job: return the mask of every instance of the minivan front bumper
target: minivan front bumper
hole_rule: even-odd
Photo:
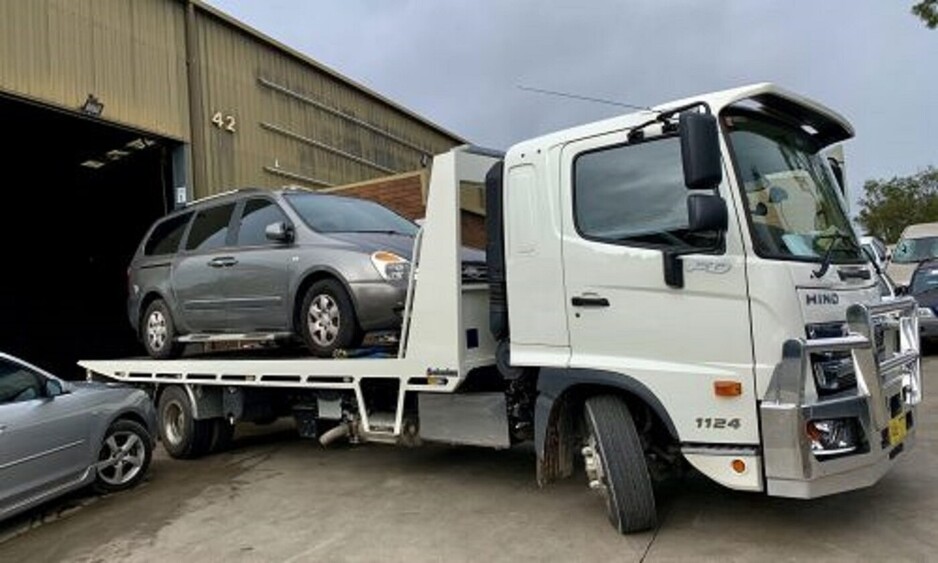
[[[401,325],[402,319],[401,313],[405,303],[407,288],[407,282],[398,285],[382,281],[371,281],[369,282],[354,282],[349,284],[360,326],[365,331],[372,331],[398,329]]]
[[[908,298],[875,305],[852,305],[847,312],[849,335],[844,337],[788,340],[783,347],[783,357],[776,369],[766,395],[760,405],[766,486],[769,496],[812,498],[865,487],[875,483],[886,473],[900,454],[912,447],[915,441],[916,407],[921,401],[922,393],[917,306],[913,299]],[[857,379],[857,390],[826,398],[806,399],[812,396],[811,353],[850,351]],[[808,428],[809,423],[839,421],[856,429],[856,448],[842,454],[813,450]],[[877,336],[879,326],[882,336]]]

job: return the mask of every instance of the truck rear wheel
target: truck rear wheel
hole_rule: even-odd
[[[603,395],[588,399],[585,404],[584,417],[588,432],[583,450],[587,474],[591,487],[600,491],[605,497],[608,517],[613,526],[623,534],[646,530],[656,526],[656,507],[651,481],[640,440],[627,405],[621,398],[611,395]]]
[[[199,457],[208,452],[212,444],[213,434],[213,420],[195,420],[190,398],[181,386],[171,386],[164,390],[160,397],[158,406],[159,424],[159,434],[164,448],[173,458],[182,459],[190,459]]]

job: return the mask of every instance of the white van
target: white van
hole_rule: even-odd
[[[938,222],[911,225],[905,228],[895,246],[886,268],[886,272],[898,286],[908,286],[915,268],[922,262],[934,258],[938,258]]]

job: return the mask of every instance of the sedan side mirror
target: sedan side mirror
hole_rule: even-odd
[[[45,396],[48,398],[53,398],[60,395],[64,394],[64,390],[62,384],[58,380],[52,379],[47,379],[45,383]]]
[[[265,231],[265,237],[269,240],[281,243],[289,243],[293,241],[294,237],[294,228],[285,222],[276,222],[266,226]]]
[[[722,168],[717,121],[713,114],[686,111],[679,115],[679,127],[684,178],[686,187],[693,190],[706,189],[714,189],[722,182]]]

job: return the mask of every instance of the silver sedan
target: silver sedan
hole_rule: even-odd
[[[113,492],[133,487],[144,478],[151,459],[156,422],[154,409],[148,395],[140,390],[103,384],[66,382],[30,364],[0,352],[0,520],[50,499],[91,484],[100,492]]]

